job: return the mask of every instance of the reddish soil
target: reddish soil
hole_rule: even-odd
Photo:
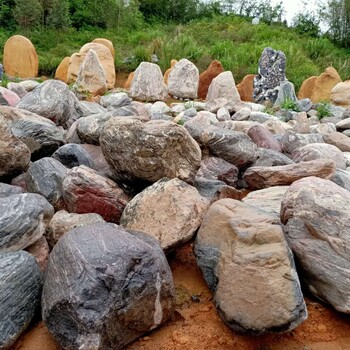
[[[230,350],[234,349],[241,350],[350,350],[350,316],[341,314],[309,297],[306,298],[309,317],[302,325],[292,332],[280,335],[269,335],[257,337],[244,336],[230,330],[221,320],[216,313],[212,300],[212,296],[205,283],[201,273],[196,265],[192,250],[192,246],[190,242],[168,258],[173,274],[176,288],[177,304],[174,318],[161,328],[150,333],[128,346],[126,350]],[[39,323],[18,341],[12,350],[61,350],[53,340],[42,323]]]

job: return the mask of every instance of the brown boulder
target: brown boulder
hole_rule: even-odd
[[[309,98],[311,99],[318,77],[316,76],[311,76],[304,81],[301,86],[298,95],[298,99],[302,99]]]
[[[237,85],[237,89],[241,97],[242,102],[243,101],[250,102],[254,102],[253,100],[254,80],[255,76],[254,74],[250,74],[245,76],[241,82]]]
[[[208,92],[209,87],[213,79],[219,75],[220,73],[224,72],[224,69],[220,61],[214,60],[209,66],[206,71],[205,71],[201,74],[200,75],[199,79],[198,98],[205,100]]]
[[[15,77],[24,78],[30,78],[38,76],[38,69],[39,63],[37,54],[35,48],[30,40],[23,36],[19,35],[14,35],[7,40],[4,47],[4,54],[3,59],[4,69],[7,75]]]
[[[253,141],[256,144],[260,147],[274,150],[278,152],[282,152],[282,148],[280,144],[274,137],[272,133],[264,127],[260,125],[256,125],[252,127],[248,130],[248,135]]]
[[[333,104],[342,106],[346,107],[350,107],[350,80],[346,80],[348,81],[341,82],[334,86],[331,92],[331,101]]]
[[[323,140],[328,144],[330,144],[336,146],[340,151],[345,152],[350,152],[350,138],[342,133],[338,132],[334,132],[332,133],[324,134],[323,136]]]
[[[164,74],[164,82],[167,86],[168,82],[168,80],[169,76],[172,71],[174,67],[178,62],[177,60],[171,60],[171,66]]]
[[[55,78],[64,82],[67,82],[68,66],[69,68],[70,57],[65,57],[57,68],[55,74]]]
[[[131,72],[128,77],[124,84],[124,88],[126,89],[130,89],[132,82],[134,78],[135,72]]]
[[[115,51],[113,43],[109,40],[104,38],[97,38],[93,40],[92,43],[98,43],[103,45],[107,47],[110,51],[113,57],[115,57]]]
[[[331,91],[335,85],[336,85],[342,81],[337,71],[332,67],[328,67],[318,78],[315,84],[315,87],[312,94],[311,99],[314,103],[317,103],[323,101],[329,101],[330,99]]]

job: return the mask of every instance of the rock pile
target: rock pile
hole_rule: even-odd
[[[274,116],[261,104],[242,101],[231,72],[205,73],[212,79],[204,102],[192,100],[166,104],[167,93],[186,100],[197,97],[200,78],[196,66],[184,59],[175,64],[166,86],[158,65],[144,62],[137,69],[129,92],[113,92],[94,102],[83,101],[63,81],[49,80],[30,90],[28,82],[7,88],[25,91],[14,106],[0,106],[0,315],[0,349],[9,349],[32,320],[41,298],[41,316],[49,331],[64,349],[121,349],[137,338],[161,325],[172,317],[175,307],[174,286],[166,255],[193,238],[195,258],[214,297],[214,303],[221,318],[232,330],[255,335],[292,331],[308,317],[301,286],[342,313],[349,313],[350,277],[349,241],[350,157],[350,112],[343,107],[330,106],[329,116],[318,120],[316,106],[308,100],[294,102],[304,109],[302,113],[276,107]],[[256,98],[274,103],[292,91],[284,73],[284,55],[266,49],[260,64],[260,74],[256,79]],[[101,78],[106,70],[100,57],[112,57],[114,52],[108,43],[100,39],[81,50],[84,58],[76,84],[89,85],[90,63],[100,66]]]

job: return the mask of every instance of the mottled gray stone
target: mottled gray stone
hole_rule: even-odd
[[[294,150],[300,147],[313,143],[325,143],[321,134],[300,134],[290,131],[289,131],[284,134],[281,143],[282,141],[282,146],[283,152],[287,153],[288,154],[292,154]]]
[[[102,113],[107,113],[107,109],[95,102],[83,101],[79,101],[79,107],[83,114],[82,117],[86,117],[90,115]],[[102,96],[101,100],[103,98]]]
[[[271,149],[277,152],[282,152],[282,148],[280,144],[274,137],[272,133],[264,127],[260,125],[256,125],[256,126],[251,127],[248,132],[248,135],[258,147]]]
[[[11,82],[7,84],[7,88],[18,95],[21,99],[22,98],[27,94],[27,91],[20,85],[17,83]]]
[[[161,325],[171,317],[173,311],[174,289],[171,272],[164,254],[156,241],[147,235],[129,232],[115,225],[104,223],[75,228],[61,238],[50,255],[42,296],[42,317],[50,332],[65,350],[85,349],[106,350],[120,350],[137,338]]]
[[[334,175],[330,180],[339,186],[349,191],[350,191],[350,173],[347,171],[339,169],[337,169]]]
[[[88,167],[93,168],[93,160],[89,154],[81,145],[72,143],[71,144],[67,144],[59,148],[52,156],[52,158],[56,159],[66,167],[68,168],[72,168],[80,165],[84,165]]]
[[[104,108],[108,108],[113,107],[111,108],[115,109],[122,107],[131,105],[132,100],[125,92],[121,92],[117,93],[112,93],[102,96],[99,102]]]
[[[279,152],[272,150],[264,148],[259,148],[258,153],[257,159],[254,163],[253,166],[267,166],[265,167],[274,166],[278,166],[292,164],[293,162],[292,160],[283,154]]]
[[[5,183],[0,183],[0,198],[4,198],[13,195],[18,194],[25,193],[25,191],[22,187],[10,185]]]
[[[37,308],[40,302],[40,296],[42,285],[42,275],[34,257],[30,254],[23,251],[12,253],[0,253],[0,345],[0,349],[5,350],[10,349],[16,340],[27,327],[32,319]]]
[[[20,250],[30,245],[40,238],[44,233],[47,225],[54,213],[54,209],[45,198],[37,194],[24,194],[13,195],[5,198],[0,198],[0,252],[16,251]]]
[[[288,81],[282,81],[280,84],[280,88],[278,92],[277,98],[274,104],[274,107],[281,107],[282,104],[286,101],[291,101],[297,103],[298,100],[296,96],[295,91],[294,84]]]

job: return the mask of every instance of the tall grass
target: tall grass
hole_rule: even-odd
[[[257,72],[259,58],[263,49],[268,46],[284,52],[287,58],[287,78],[295,84],[298,89],[303,81],[310,76],[320,74],[327,66],[334,66],[344,80],[350,77],[350,51],[338,48],[325,38],[313,38],[297,34],[294,30],[278,25],[269,25],[262,23],[256,26],[251,25],[250,21],[236,16],[218,16],[210,19],[197,20],[184,25],[144,24],[143,28],[131,31],[128,27],[112,31],[91,30],[87,31],[78,31],[71,29],[65,32],[60,32],[52,30],[21,33],[31,39],[37,50],[39,57],[40,73],[44,75],[53,76],[56,68],[62,59],[78,51],[82,45],[98,37],[104,37],[112,41],[116,49],[116,55],[115,60],[117,71],[132,71],[138,66],[140,62],[150,60],[152,54],[156,53],[159,58],[159,65],[164,72],[169,67],[171,59],[187,58],[195,63],[202,72],[212,60],[216,59],[221,61],[225,69],[233,72],[236,82],[240,81],[245,75]],[[0,60],[2,60],[2,47],[9,36],[16,33],[7,33],[0,30]]]

